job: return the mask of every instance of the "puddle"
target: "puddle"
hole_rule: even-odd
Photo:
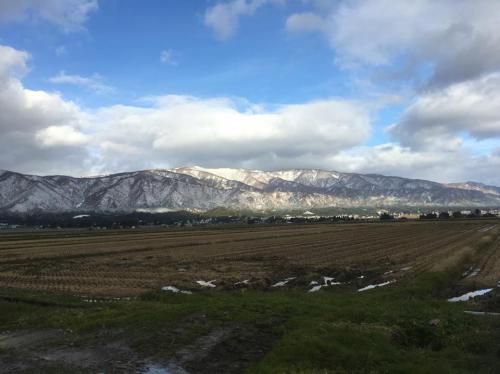
[[[447,300],[450,302],[464,302],[474,298],[478,296],[481,296],[490,292],[494,289],[492,288],[488,288],[490,289],[483,289],[475,291],[469,292],[460,296],[454,297]]]

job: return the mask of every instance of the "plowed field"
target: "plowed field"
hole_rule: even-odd
[[[500,278],[500,240],[498,234],[500,225],[493,221],[465,221],[384,223],[361,224],[256,226],[232,228],[219,227],[178,230],[167,229],[147,230],[95,231],[11,233],[0,233],[0,287],[8,288],[64,292],[81,295],[112,296],[132,296],[168,285],[196,290],[196,280],[215,280],[218,288],[231,287],[239,281],[250,280],[249,287],[268,287],[277,280],[298,275],[307,278],[308,274],[335,274],[341,277],[348,273],[357,277],[367,274],[391,273],[395,277],[418,272],[440,270],[457,263],[463,256],[473,253],[482,240],[489,237],[493,244],[481,250],[482,256],[478,265],[482,269],[476,276],[476,281],[488,285],[495,285]]]

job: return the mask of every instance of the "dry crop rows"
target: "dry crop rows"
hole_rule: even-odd
[[[214,228],[175,230],[139,230],[104,232],[79,232],[0,234],[0,287],[49,291],[58,291],[87,295],[125,296],[134,295],[166,285],[175,285],[193,288],[195,281],[216,279],[219,285],[229,285],[244,279],[251,279],[254,286],[263,286],[298,269],[332,269],[355,268],[359,271],[378,272],[409,267],[416,272],[438,270],[454,263],[462,252],[470,250],[486,235],[497,235],[497,227],[484,233],[484,228],[492,224],[482,221],[462,221],[458,222],[417,222],[373,224],[256,226],[239,228]],[[481,280],[495,284],[500,260],[500,241],[496,240],[494,248],[487,250],[489,260],[482,264]]]

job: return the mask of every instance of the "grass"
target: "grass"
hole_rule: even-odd
[[[217,328],[237,327],[243,331],[251,331],[240,344],[250,350],[252,344],[262,344],[266,351],[246,367],[249,373],[335,373],[339,372],[414,373],[489,373],[500,366],[500,318],[468,316],[463,313],[464,305],[447,303],[441,293],[454,275],[450,272],[424,274],[387,287],[361,293],[345,288],[331,288],[315,294],[304,294],[304,290],[216,292],[209,292],[192,295],[174,295],[156,292],[150,293],[135,301],[85,305],[65,296],[16,294],[18,302],[0,301],[0,329],[33,328],[63,328],[79,333],[118,329],[124,329],[131,347],[149,357],[168,357],[172,352]]]

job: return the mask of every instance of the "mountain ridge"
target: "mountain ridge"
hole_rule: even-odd
[[[222,168],[205,168],[197,166],[166,169],[151,169],[88,177],[74,177],[62,175],[40,176],[0,170],[0,211],[26,213],[37,211],[48,211],[53,212],[78,210],[87,211],[131,211],[139,209],[198,209],[205,210],[221,207],[252,210],[297,209],[336,207],[346,208],[353,207],[432,206],[500,206],[500,188],[476,182],[451,183],[447,184],[424,180],[374,174],[347,173],[318,169],[291,169],[268,171]]]

